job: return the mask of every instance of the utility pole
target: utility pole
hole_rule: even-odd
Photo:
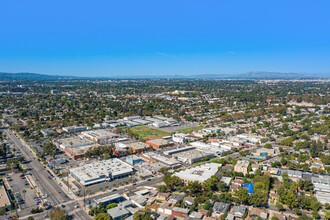
[[[84,200],[83,198],[84,206],[85,211],[86,209],[85,201],[86,191],[85,193],[86,189],[84,185]]]

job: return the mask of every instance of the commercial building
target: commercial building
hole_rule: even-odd
[[[85,186],[105,181],[110,181],[121,178],[129,176],[134,170],[132,166],[116,158],[112,158],[112,159],[100,161],[85,165],[81,167],[77,167],[72,169],[70,169],[70,173],[72,177],[73,177],[83,185]]]
[[[171,150],[162,152],[165,154],[163,155],[173,155],[179,153],[188,151],[196,149],[195,147],[189,146],[188,147],[184,147],[178,148]]]
[[[139,163],[143,162],[141,161],[143,160],[139,157],[135,155],[131,155],[126,157],[126,162],[127,162],[132,165]]]
[[[244,143],[255,144],[261,143],[262,137],[256,135],[240,134],[238,135],[237,136],[237,137],[240,141]]]
[[[197,181],[201,183],[208,179],[214,175],[216,175],[218,172],[219,168],[221,168],[222,164],[214,163],[208,163],[193,168],[184,170],[176,173],[174,175],[178,177],[183,180],[184,180],[185,183]]]
[[[250,164],[250,162],[246,160],[240,160],[239,162],[238,160],[234,167],[234,171],[236,172],[240,172],[244,174],[245,176],[248,172],[248,168]]]
[[[132,150],[133,153],[141,153],[145,150],[149,149],[149,145],[145,144],[147,143],[139,142],[136,142],[128,144],[129,149]]]
[[[0,185],[0,208],[7,209],[5,208],[10,208],[11,204],[9,195],[6,190],[4,185]]]
[[[85,154],[85,152],[94,147],[100,146],[98,144],[94,144],[92,141],[93,144],[91,145],[81,146],[73,148],[65,148],[64,150],[68,155],[74,159],[76,159],[83,158]]]
[[[67,127],[63,127],[62,130],[69,133],[72,132],[77,132],[86,131],[87,129],[87,127],[83,126],[71,126]]]
[[[116,194],[111,195],[97,199],[94,199],[94,201],[98,206],[100,203],[104,203],[102,204],[107,205],[111,203],[116,202],[116,203],[120,202],[124,200],[123,196],[116,193]]]
[[[101,130],[95,130],[82,132],[81,135],[82,135],[91,140],[100,144],[106,144],[113,143],[115,138],[119,137],[119,135],[114,133],[110,132],[109,131],[100,129]]]
[[[184,144],[182,143],[187,143],[190,139],[188,134],[180,133],[176,133],[178,134],[173,134],[172,137],[172,139],[174,142]]]
[[[65,138],[63,139],[59,139],[57,143],[61,149],[72,148],[74,148],[84,146],[96,144],[92,141],[87,139],[80,136],[74,136],[76,137]]]
[[[123,143],[116,143],[114,144],[115,148],[113,152],[113,154],[117,156],[118,157],[122,156],[127,155],[129,147],[129,146]]]
[[[172,157],[180,161],[185,163],[192,164],[198,162],[205,157],[210,158],[214,157],[214,154],[210,153],[207,153],[200,150],[194,149],[193,150],[185,151],[176,154],[172,154]]]
[[[172,168],[172,169],[180,167],[181,165],[177,160],[171,159],[170,159],[159,154],[157,154],[153,152],[149,152],[142,155],[148,158],[154,159],[154,160],[162,163],[166,165],[166,167]]]
[[[172,142],[167,141],[163,139],[152,139],[154,140],[150,140],[146,141],[146,144],[152,146],[154,148],[161,148],[174,145],[174,143]]]
[[[196,147],[196,149],[198,149],[207,153],[211,153],[215,155],[222,155],[223,153],[228,151],[227,149],[211,145],[212,144],[208,144],[198,141],[194,142],[193,142],[189,145]]]

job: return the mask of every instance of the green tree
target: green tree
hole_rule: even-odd
[[[192,194],[196,194],[200,192],[201,192],[202,188],[202,185],[197,181],[192,181],[194,182],[189,182],[186,187],[190,192]]]
[[[53,220],[69,220],[69,216],[68,215],[65,211],[60,209],[59,207],[56,207],[50,211],[50,219]]]
[[[208,200],[204,203],[203,208],[203,209],[208,210],[210,209],[211,205],[209,200]]]
[[[247,204],[247,203],[249,199],[249,195],[247,191],[247,189],[242,187],[243,188],[241,188],[235,192],[235,194],[238,198],[239,202],[244,203],[242,204]]]
[[[157,188],[158,192],[166,192],[167,188],[165,185],[159,185]]]
[[[272,149],[272,145],[268,143],[264,145],[264,148],[271,149]]]
[[[113,208],[119,205],[116,203],[111,203],[106,206],[106,210]]]
[[[149,211],[147,210],[141,210],[139,211],[134,213],[133,218],[133,220],[152,220],[152,218]]]
[[[93,219],[96,220],[112,220],[112,217],[107,213],[101,213],[97,214],[97,216]]]
[[[111,158],[109,153],[104,153],[104,160],[107,160]]]

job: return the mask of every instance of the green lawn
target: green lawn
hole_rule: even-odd
[[[138,134],[140,139],[142,139],[147,140],[160,138],[166,136],[170,136],[171,134],[171,133],[163,131],[146,126],[136,126],[138,127],[133,127],[129,129],[134,133]]]
[[[203,126],[196,126],[198,127],[194,127],[182,129],[177,130],[177,132],[184,133],[192,133],[190,132],[200,130],[204,128]]]

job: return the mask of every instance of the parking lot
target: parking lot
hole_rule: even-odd
[[[37,204],[34,199],[36,196],[37,189],[32,189],[25,176],[23,177],[19,177],[23,175],[20,173],[16,173],[9,175],[7,179],[9,185],[12,190],[13,195],[14,195],[16,200],[19,201],[19,208],[21,209],[25,209],[29,214],[31,210],[31,209],[37,207]],[[27,191],[24,195],[23,190]]]

